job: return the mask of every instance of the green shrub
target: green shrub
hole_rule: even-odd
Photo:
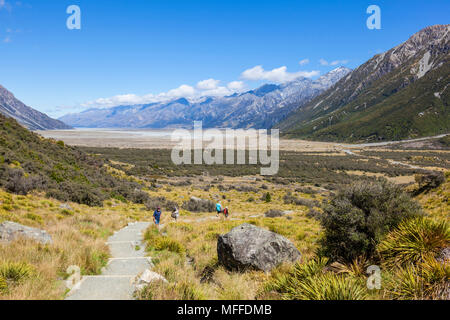
[[[397,228],[390,232],[382,242],[378,245],[378,250],[382,258],[387,265],[400,265],[415,264],[423,261],[425,257],[430,256],[436,257],[442,249],[450,245],[450,231],[449,224],[445,221],[436,222],[428,218],[420,217],[420,218],[403,221]]]
[[[325,230],[324,236],[321,241],[321,246],[319,253],[335,260],[341,260],[345,262],[350,262],[356,258],[362,256],[370,257],[374,254],[377,244],[385,234],[398,225],[402,220],[417,217],[423,214],[420,205],[412,199],[398,187],[385,180],[374,182],[358,182],[340,191],[331,200],[329,204],[324,206],[324,212],[320,218],[321,223]]]
[[[205,199],[192,199],[192,197],[189,201],[185,201],[182,206],[182,208],[188,211],[195,212],[215,212],[216,208],[215,204],[213,201]]]
[[[182,281],[184,282],[180,282],[175,285],[175,290],[178,294],[178,297],[182,300],[204,300],[205,296],[198,286],[198,285],[195,284],[190,282]]]
[[[31,277],[35,272],[33,267],[27,263],[23,262],[7,262],[0,263],[0,277],[8,281],[15,283],[19,283],[24,280]]]
[[[107,265],[108,260],[109,256],[106,252],[97,251],[89,247],[87,247],[83,253],[83,258],[82,273],[85,275],[97,275],[101,273],[101,269]]]
[[[0,295],[3,291],[4,292],[8,290],[8,285],[6,279],[2,276],[0,276]]]
[[[162,238],[158,238],[152,245],[156,250],[161,251],[165,250],[176,253],[181,254],[185,253],[185,249],[183,245],[179,242],[173,239],[172,239],[164,237]]]
[[[325,270],[328,260],[324,258],[311,260],[304,264],[296,264],[291,271],[275,273],[273,277],[265,286],[265,292],[274,291],[281,295],[281,298],[285,300],[363,300],[367,298],[367,292],[362,279],[329,272]]]
[[[324,273],[308,279],[300,284],[293,296],[293,299],[300,300],[365,300],[367,297],[367,292],[364,286],[364,281],[355,278],[345,277],[341,275],[337,275],[332,273]]]
[[[271,202],[271,194],[268,192],[267,192],[264,197],[264,201],[267,203]]]
[[[27,213],[26,215],[26,219],[27,218],[34,221],[38,222],[40,224],[44,223],[43,222],[43,218],[39,215],[31,213]]]
[[[398,268],[392,278],[387,283],[387,292],[390,298],[404,300],[422,300],[426,299],[439,300],[450,300],[450,286],[449,282],[450,276],[450,265],[441,263],[430,257],[426,257],[423,262],[417,265],[410,265],[404,268]]]

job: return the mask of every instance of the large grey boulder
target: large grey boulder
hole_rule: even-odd
[[[21,225],[17,223],[11,222],[5,222],[0,225],[0,242],[10,242],[21,239],[21,238],[34,240],[43,244],[52,244],[53,242],[51,237],[46,231]]]
[[[278,265],[284,262],[295,262],[301,258],[301,254],[295,246],[287,239],[280,235],[255,226],[250,224],[243,224],[233,229],[227,234],[219,236],[217,247],[218,257],[219,263],[231,270],[237,270],[254,269],[268,272]]]

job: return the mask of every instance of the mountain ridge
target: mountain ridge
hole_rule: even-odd
[[[0,113],[8,117],[14,118],[16,120],[22,125],[31,130],[41,130],[64,129],[71,129],[73,128],[60,121],[52,118],[26,105],[16,98],[12,93],[2,86],[0,84]]]
[[[277,125],[286,137],[328,141],[368,142],[372,141],[395,140],[447,133],[450,129],[449,98],[449,46],[450,25],[437,25],[425,28],[413,35],[405,42],[385,52],[375,56],[343,78],[332,87],[295,111]]]
[[[315,80],[308,79],[302,77],[283,84],[265,84],[256,89],[241,93],[223,97],[202,97],[199,101],[192,102],[185,98],[179,98],[166,102],[154,103],[142,105],[120,106],[104,109],[90,109],[80,113],[65,115],[59,119],[75,127],[96,128],[155,128],[192,127],[194,121],[202,120],[205,127],[254,128],[270,128],[290,112],[295,103],[304,103],[316,96],[349,72],[349,68],[339,67]]]

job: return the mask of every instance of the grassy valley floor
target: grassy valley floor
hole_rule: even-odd
[[[280,174],[274,177],[262,177],[258,175],[259,167],[172,166],[169,160],[170,150],[156,150],[83,148],[84,151],[105,159],[104,168],[113,176],[139,184],[149,197],[144,203],[134,204],[120,196],[103,201],[103,207],[82,205],[70,202],[68,210],[62,202],[35,191],[27,195],[14,195],[5,191],[0,191],[0,222],[11,221],[46,230],[53,237],[54,245],[44,245],[23,241],[0,245],[0,299],[63,299],[67,292],[63,282],[68,276],[65,272],[69,265],[79,265],[85,275],[98,275],[110,255],[105,242],[109,235],[133,221],[150,221],[155,206],[163,206],[162,230],[151,227],[145,234],[148,253],[155,265],[153,270],[167,278],[168,284],[154,283],[139,293],[137,299],[223,299],[228,300],[251,299],[292,299],[309,297],[286,294],[283,288],[305,272],[305,268],[315,269],[328,264],[316,257],[324,231],[317,217],[342,184],[350,185],[358,181],[374,182],[378,177],[385,177],[405,188],[415,188],[414,175],[427,172],[410,166],[435,168],[443,172],[450,170],[449,152],[423,153],[414,151],[396,150],[363,150],[351,155],[341,152],[282,152]],[[249,223],[283,235],[299,249],[302,255],[302,264],[296,266],[282,265],[269,274],[257,271],[232,272],[217,264],[217,237],[243,223]],[[367,299],[421,298],[409,295],[396,296],[389,287],[374,291],[365,290],[365,262],[357,263],[342,266],[340,270],[346,274],[345,283],[352,286],[349,295],[340,298]],[[416,197],[433,221],[449,221],[449,203],[450,185],[448,172],[445,183],[438,187]],[[214,202],[218,200],[231,211],[231,216],[226,220],[202,208],[196,208],[186,203],[192,196]],[[321,276],[315,276],[314,285],[324,282],[338,285],[342,279],[328,272]],[[269,209],[287,212],[281,217],[269,218],[264,215]],[[180,206],[180,219],[176,222],[169,216],[174,205]],[[384,274],[387,287],[396,273],[389,271]],[[2,286],[1,274],[18,274],[14,279],[4,277]]]

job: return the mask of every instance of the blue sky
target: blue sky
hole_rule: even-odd
[[[0,0],[0,83],[26,104],[55,117],[89,107],[148,101],[181,95],[196,96],[203,94],[225,94],[231,91],[250,89],[264,82],[283,81],[297,75],[318,76],[342,64],[353,69],[378,53],[384,51],[408,39],[410,35],[429,25],[449,23],[450,0],[342,1],[278,1],[158,0]],[[373,3],[381,8],[382,30],[370,30],[366,27],[367,7]],[[66,10],[69,5],[78,5],[81,9],[81,30],[69,30],[66,26],[67,15]]]

